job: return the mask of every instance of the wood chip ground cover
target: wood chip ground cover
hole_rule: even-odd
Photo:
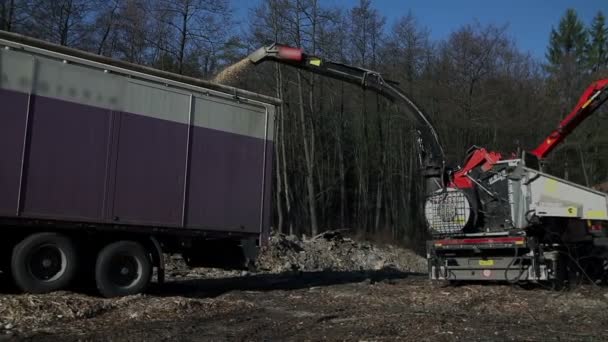
[[[204,269],[186,270],[179,259],[172,260],[168,283],[163,286],[153,285],[146,294],[116,299],[103,299],[86,292],[60,292],[44,295],[12,294],[8,288],[0,295],[0,340],[20,339],[38,341],[120,341],[143,340],[149,341],[252,340],[288,340],[449,341],[456,340],[479,341],[586,341],[605,340],[608,335],[608,288],[585,285],[567,291],[553,292],[540,288],[528,290],[515,286],[494,284],[484,285],[469,284],[454,286],[430,282],[425,275],[411,271],[417,259],[409,257],[410,252],[393,247],[379,247],[342,238],[324,238],[320,241],[290,241],[287,250],[282,236],[265,253],[274,253],[273,247],[282,249],[284,254],[266,255],[267,260],[262,263],[267,269],[254,274]],[[306,257],[296,257],[302,252],[328,250],[329,245],[334,252],[310,262]],[[346,256],[358,258],[361,251],[368,253],[358,261],[370,260],[365,269],[351,268]],[[380,263],[386,267],[372,268]],[[283,269],[286,260],[291,264]],[[403,258],[394,255],[408,255]]]

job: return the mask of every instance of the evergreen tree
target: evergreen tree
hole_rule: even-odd
[[[605,17],[600,10],[595,17],[589,30],[590,40],[586,50],[587,54],[586,58],[590,68],[594,72],[607,66],[608,60],[608,29],[606,26]]]
[[[549,62],[551,70],[565,63],[569,63],[573,62],[577,65],[584,63],[585,58],[585,48],[587,45],[587,32],[582,22],[574,9],[568,9],[565,14],[560,20],[557,30],[553,27],[550,37],[550,42],[546,56]]]

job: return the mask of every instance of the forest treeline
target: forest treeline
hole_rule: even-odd
[[[226,66],[238,61],[257,48],[275,41],[303,48],[308,53],[382,72],[385,78],[399,82],[402,89],[417,102],[432,119],[438,131],[451,166],[457,167],[471,145],[477,145],[509,154],[520,149],[532,149],[550,132],[575,104],[585,87],[595,79],[608,76],[608,29],[601,11],[588,23],[582,21],[574,9],[567,10],[553,28],[546,42],[546,56],[540,60],[520,50],[509,34],[508,24],[484,25],[475,22],[457,28],[443,40],[431,40],[431,27],[422,27],[413,11],[390,24],[370,0],[361,0],[352,8],[329,7],[318,0],[260,0],[243,20],[227,0],[0,0],[0,29],[20,33],[111,57],[191,76],[210,79]],[[421,215],[422,185],[416,158],[414,123],[408,113],[371,92],[333,80],[296,71],[284,66],[269,64],[249,69],[234,85],[282,98],[283,102],[275,122],[275,154],[273,178],[273,227],[284,232],[308,235],[335,228],[349,228],[356,232],[413,242],[424,238],[424,224]],[[551,173],[590,186],[608,180],[608,111],[604,109],[583,124],[547,161]]]

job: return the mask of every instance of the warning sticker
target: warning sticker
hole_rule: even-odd
[[[479,260],[479,265],[482,266],[493,266],[494,264],[494,260]]]

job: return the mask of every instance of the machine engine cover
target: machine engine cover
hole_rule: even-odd
[[[471,219],[472,215],[472,207],[470,202],[466,195],[461,190],[454,188],[447,188],[438,190],[426,200],[425,207],[425,215],[431,235],[452,235],[460,233],[467,225]]]

